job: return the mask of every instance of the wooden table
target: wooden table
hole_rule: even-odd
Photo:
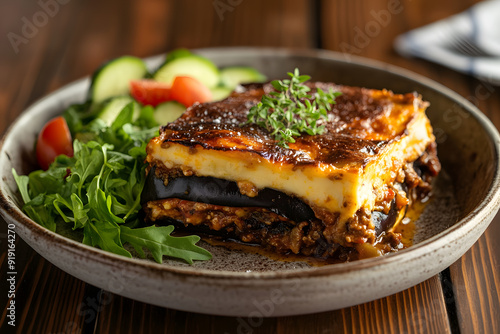
[[[473,78],[423,60],[402,58],[393,51],[392,41],[398,34],[464,10],[473,4],[474,0],[417,1],[379,0],[339,0],[335,1],[279,0],[250,0],[182,1],[148,0],[139,1],[99,0],[77,1],[59,0],[25,1],[1,0],[0,5],[1,39],[0,58],[0,134],[31,102],[76,79],[89,74],[103,61],[125,54],[143,57],[158,54],[179,47],[195,48],[213,46],[274,46],[298,48],[321,48],[351,53],[384,61],[426,75],[472,100],[500,128],[500,87],[488,86]],[[500,244],[496,239],[500,234],[500,217],[497,217],[479,241],[459,260],[443,272],[410,289],[376,301],[340,310],[310,315],[266,319],[253,333],[321,333],[342,332],[367,333],[500,333]],[[106,293],[61,271],[32,250],[22,240],[18,240],[16,260],[18,275],[16,299],[17,333],[239,333],[240,318],[202,315],[157,307]],[[14,329],[7,324],[6,245],[6,224],[0,223],[1,256],[0,333],[7,333]],[[361,44],[358,34],[377,21],[380,28]],[[384,20],[380,12],[393,12]]]

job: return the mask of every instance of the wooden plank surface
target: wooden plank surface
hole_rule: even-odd
[[[410,69],[438,81],[467,97],[471,97],[496,125],[500,127],[500,95],[497,87],[492,87],[443,67],[422,60],[402,58],[392,50],[393,38],[403,32],[464,10],[477,0],[445,1],[328,0],[230,1],[169,1],[159,0],[135,1],[104,1],[90,0],[85,2],[71,1],[63,5],[25,42],[14,47],[5,37],[0,45],[0,134],[4,131],[23,109],[36,99],[78,78],[89,74],[104,61],[125,54],[145,57],[180,47],[191,48],[228,45],[277,46],[299,48],[319,47],[377,59]],[[302,316],[263,319],[259,326],[251,326],[248,319],[210,316],[172,310],[141,303],[102,291],[64,273],[39,256],[21,240],[17,241],[18,279],[17,294],[18,318],[22,323],[16,328],[19,333],[238,333],[335,333],[446,333],[450,332],[473,333],[500,332],[499,278],[500,250],[496,238],[500,232],[498,217],[477,244],[442,276],[436,276],[410,289],[386,298],[342,310]],[[3,37],[11,31],[22,35],[23,19],[32,20],[42,9],[37,2],[3,0],[0,4]],[[7,305],[6,288],[6,225],[1,222],[0,291],[0,305]],[[8,332],[5,306],[0,315],[0,333]],[[359,36],[370,24],[375,33],[364,40]],[[213,4],[227,4],[220,9]]]
[[[4,305],[8,303],[6,282],[8,275],[6,256],[6,240],[7,224],[1,223],[0,228],[2,255],[0,259],[0,275],[1,285],[0,303],[3,307],[0,316],[0,332],[5,333],[11,332],[22,333],[43,333],[60,332],[69,333],[76,332],[88,326],[87,318],[88,300],[94,297],[100,290],[77,279],[67,274],[48,262],[30,248],[21,238],[16,241],[16,266],[17,270],[16,281],[16,295],[14,300],[16,304],[16,323],[15,332],[8,324],[7,309]]]
[[[485,233],[471,249],[458,261],[450,267],[453,290],[458,312],[458,321],[462,333],[500,333],[500,245],[497,240],[500,233],[500,216],[497,216]]]
[[[408,290],[373,302],[335,311],[309,315],[260,319],[241,317],[226,317],[212,316],[178,311],[174,311],[137,302],[130,299],[113,295],[112,302],[102,309],[97,322],[97,331],[105,333],[136,333],[140,331],[147,333],[160,333],[165,327],[180,333],[238,333],[244,330],[252,330],[258,333],[276,333],[280,334],[295,333],[328,333],[332,332],[361,333],[418,333],[424,331],[428,333],[450,333],[440,279],[436,276]],[[126,326],[117,328],[115,324],[126,324]]]

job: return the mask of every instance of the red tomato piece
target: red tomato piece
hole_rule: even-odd
[[[179,102],[187,107],[191,106],[196,102],[202,103],[209,102],[212,98],[212,94],[210,90],[198,80],[191,77],[183,76],[179,76],[174,79],[174,81],[172,85],[171,92],[172,99]]]
[[[58,155],[64,154],[68,156],[73,156],[73,150],[71,134],[65,119],[61,115],[51,120],[45,124],[38,136],[38,140],[36,144],[36,153],[38,164],[42,169],[47,170],[52,162],[53,162]]]
[[[130,93],[133,98],[137,101],[143,105],[150,105],[154,107],[161,103],[172,100],[171,96],[171,92],[170,85],[152,80],[131,80],[130,83]]]

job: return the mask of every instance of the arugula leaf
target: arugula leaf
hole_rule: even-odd
[[[122,127],[124,125],[132,122],[133,115],[134,109],[134,102],[131,102],[125,106],[120,112],[117,116],[116,118],[111,125],[111,129],[112,131],[116,131]]]
[[[104,162],[103,148],[96,142],[92,141],[84,144],[75,139],[74,144],[74,154],[75,164],[70,168],[71,172],[71,182],[75,182],[78,196],[82,198],[82,190],[86,189],[87,179],[91,179],[100,172],[101,169]]]
[[[39,170],[31,173],[29,176],[29,186],[30,192],[33,197],[41,193],[54,193],[58,192],[64,197],[68,197],[71,193],[71,189],[65,186],[64,182],[64,178],[68,172],[66,168],[53,167],[46,171]]]
[[[23,210],[36,222],[42,226],[54,232],[56,231],[57,225],[55,220],[55,216],[52,204],[54,196],[47,196],[43,194],[39,194],[29,202],[23,206]]]
[[[17,184],[23,200],[26,203],[31,201],[28,190],[29,178],[29,177],[25,175],[19,176],[15,170],[16,169],[12,168],[12,173]]]
[[[163,255],[184,259],[187,263],[192,264],[194,260],[208,260],[213,257],[208,251],[195,245],[201,238],[194,235],[182,237],[171,237],[170,233],[174,230],[173,226],[156,227],[152,226],[143,228],[131,229],[125,226],[121,226],[121,239],[125,242],[130,243],[141,257],[146,257],[142,247],[148,248],[151,252],[154,258],[158,263],[162,262]]]
[[[103,250],[128,257],[132,257],[132,255],[123,247],[120,236],[120,229],[115,223],[107,221],[96,221],[85,225],[84,230],[84,236],[83,243],[89,245],[96,247],[97,246]]]
[[[73,137],[78,132],[82,131],[84,124],[84,120],[95,115],[90,114],[89,111],[91,103],[92,102],[88,101],[82,104],[74,104],[69,107],[64,111],[63,116],[67,123],[71,133]]]
[[[140,112],[139,117],[134,123],[136,126],[144,128],[156,128],[157,130],[158,126],[159,126],[154,117],[154,109],[152,106],[148,105],[143,107],[142,107]]]
[[[172,237],[173,226],[134,228],[141,225],[138,215],[140,208],[140,196],[146,180],[145,169],[146,146],[151,138],[158,135],[158,127],[153,116],[153,110],[150,106],[142,108],[138,119],[132,123],[133,109],[132,104],[125,106],[112,124],[108,126],[99,119],[92,119],[92,115],[98,114],[99,110],[89,110],[87,104],[71,106],[64,114],[74,138],[74,157],[59,156],[47,171],[38,170],[26,175],[19,176],[13,168],[12,172],[24,203],[23,210],[36,222],[52,231],[56,231],[58,224],[72,224],[73,230],[84,230],[82,243],[131,258],[131,253],[122,246],[125,242],[133,246],[141,257],[145,257],[144,248],[149,249],[156,261],[161,263],[163,255],[182,259],[191,264],[195,260],[209,260],[211,256],[209,252],[195,245],[201,239],[197,236],[181,237]]]
[[[71,197],[72,210],[74,215],[74,225],[73,229],[82,228],[86,225],[89,219],[87,214],[90,209],[87,207],[85,207],[82,201],[77,195],[73,193]]]

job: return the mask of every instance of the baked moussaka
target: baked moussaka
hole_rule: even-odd
[[[321,135],[302,135],[287,145],[278,145],[276,140],[265,128],[246,123],[249,110],[274,89],[270,83],[244,85],[223,101],[192,105],[178,120],[161,127],[159,136],[150,141],[147,147],[148,176],[141,200],[147,221],[154,224],[173,224],[188,231],[240,242],[260,245],[274,252],[345,260],[387,253],[402,247],[401,236],[393,227],[403,218],[408,207],[420,198],[427,196],[431,189],[431,181],[440,170],[435,141],[430,123],[425,113],[428,104],[417,93],[395,94],[390,91],[345,86],[328,83],[313,82],[307,84],[313,94],[318,89],[340,91],[324,122],[325,130]]]

